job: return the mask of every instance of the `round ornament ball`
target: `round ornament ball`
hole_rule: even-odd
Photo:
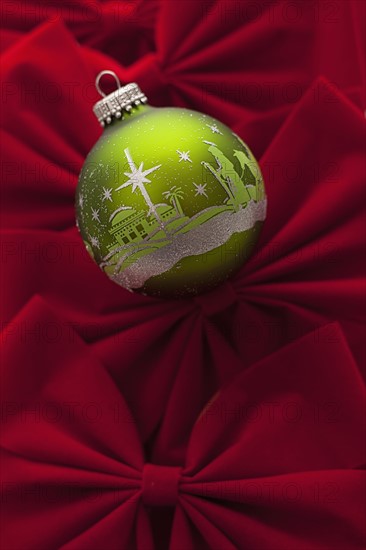
[[[99,79],[106,73],[113,74],[118,83],[117,91],[102,98],[94,107],[94,112],[105,130],[90,152],[81,170],[76,195],[76,209],[77,225],[88,252],[108,277],[128,290],[160,297],[182,297],[208,291],[239,270],[253,250],[266,216],[266,198],[263,179],[257,162],[246,144],[223,123],[197,111],[174,107],[156,108],[149,106],[145,96],[134,82],[122,87],[115,74],[104,70],[97,78],[97,88],[100,92]]]

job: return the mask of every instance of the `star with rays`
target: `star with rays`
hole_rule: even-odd
[[[210,128],[213,134],[214,133],[215,133],[223,135],[221,131],[219,129],[216,124],[211,124],[213,125],[206,124],[206,126]]]
[[[180,158],[179,157],[179,162],[183,161],[181,160],[192,162],[189,156],[190,152],[191,151],[183,152],[176,150]]]
[[[131,172],[125,172],[124,174],[129,178],[128,181],[121,185],[115,190],[119,190],[132,184],[132,192],[135,192],[137,186],[140,190],[144,187],[144,183],[149,183],[152,181],[150,179],[146,178],[146,176],[161,167],[161,164],[146,170],[143,170],[143,162],[141,162],[138,169],[133,161],[128,149],[124,150]]]
[[[99,213],[99,209],[93,209],[92,207],[92,219],[93,221],[97,221],[100,222]]]
[[[80,208],[84,208],[83,207],[84,198],[82,194],[80,194],[79,197],[79,201],[78,201]]]
[[[103,188],[103,192],[102,201],[108,200],[112,202],[112,197],[111,192],[112,194],[112,188],[108,189],[107,190],[104,186]]]
[[[163,166],[160,164],[146,170],[143,170],[143,162],[141,162],[138,168],[135,164],[128,148],[127,147],[124,151],[131,171],[124,173],[129,179],[115,190],[119,190],[132,185],[132,192],[138,189],[142,195],[149,209],[149,214],[153,214],[163,228],[164,226],[157,211],[156,207],[153,203],[146,189],[145,184],[152,182],[146,176]]]
[[[205,184],[197,184],[193,182],[193,184],[195,187],[196,193],[195,191],[195,196],[201,195],[200,196],[204,195],[207,199],[208,197],[208,195],[206,193],[206,187],[207,183]]]

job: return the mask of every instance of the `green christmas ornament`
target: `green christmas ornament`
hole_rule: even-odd
[[[76,214],[78,227],[88,252],[109,278],[129,290],[161,297],[180,297],[197,294],[211,289],[240,269],[253,250],[266,215],[266,199],[262,175],[254,156],[241,139],[226,126],[214,118],[192,110],[171,107],[155,108],[146,104],[147,100],[136,84],[132,83],[122,87],[116,75],[110,71],[103,71],[97,76],[96,87],[103,97],[94,107],[94,112],[104,128],[104,132],[89,154],[81,170],[76,195]],[[116,80],[118,89],[105,97],[98,84],[103,74],[112,74]]]

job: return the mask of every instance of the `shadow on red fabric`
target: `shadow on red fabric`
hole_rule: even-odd
[[[2,213],[1,222],[2,296],[2,549],[7,550],[217,550],[351,550],[365,546],[365,338],[364,252],[365,143],[365,3],[357,1],[156,1],[3,2],[2,7]],[[89,257],[75,227],[74,196],[80,166],[101,132],[90,109],[98,98],[93,86],[96,74],[106,68],[114,70],[124,82],[137,81],[153,105],[189,107],[219,118],[243,138],[260,161],[268,196],[268,216],[255,253],[235,277],[208,294],[185,300],[160,300],[131,294],[107,279]]]

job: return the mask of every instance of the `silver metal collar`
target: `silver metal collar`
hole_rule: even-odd
[[[95,84],[98,91],[103,97],[93,106],[93,111],[98,120],[103,127],[111,123],[115,117],[118,119],[123,118],[123,113],[125,112],[129,113],[134,106],[147,103],[147,98],[136,83],[132,83],[122,86],[118,77],[113,71],[108,70],[104,70],[97,75]],[[107,74],[113,76],[117,85],[117,89],[113,92],[107,95],[100,89],[100,79]]]

